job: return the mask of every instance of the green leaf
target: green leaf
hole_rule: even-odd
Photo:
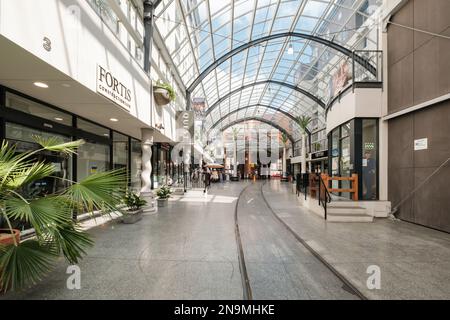
[[[307,129],[312,120],[312,118],[311,117],[302,115],[297,118],[297,122],[300,127],[305,134]]]
[[[122,169],[114,171],[97,173],[89,176],[83,180],[70,186],[65,195],[74,202],[83,205],[83,207],[91,211],[98,210],[107,211],[115,211],[117,206],[121,204],[127,182],[127,178],[125,170]]]
[[[38,136],[33,136],[33,139],[46,150],[50,151],[57,152],[69,155],[75,153],[77,148],[84,144],[84,140],[80,140],[65,142],[60,138],[56,137],[48,137],[46,138]]]
[[[30,183],[34,181],[42,179],[51,175],[54,171],[54,167],[52,164],[48,164],[41,162],[31,163],[16,169],[10,173],[10,178],[6,184],[8,188],[17,189]]]
[[[46,238],[47,240],[52,242],[55,253],[59,254],[62,253],[69,263],[73,264],[77,264],[81,258],[85,255],[88,248],[92,247],[94,243],[88,233],[84,232],[77,226],[71,223],[65,225],[54,228],[49,229]]]
[[[64,224],[71,220],[71,208],[69,204],[65,202],[63,197],[57,196],[51,196],[35,199],[28,201],[22,198],[13,196],[5,199],[5,212],[10,219],[24,220],[32,224],[35,229],[37,234],[41,233],[43,229],[47,228],[53,224]]]
[[[56,257],[48,249],[47,245],[42,245],[37,241],[33,240],[29,240],[19,244],[18,246],[12,245],[4,246],[0,246],[0,286],[4,291],[22,288],[26,285],[35,284],[42,279],[44,275],[48,272],[51,267],[52,263]]]
[[[25,159],[29,156],[26,154],[15,154],[15,146],[10,147],[8,143],[4,140],[0,148],[0,171],[1,187],[3,187],[9,183],[16,175],[16,172],[21,172],[28,169],[32,164],[32,162]]]

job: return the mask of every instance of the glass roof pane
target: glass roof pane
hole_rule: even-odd
[[[199,75],[213,63],[236,47],[262,37],[293,32],[307,34],[334,42],[351,51],[355,49],[378,49],[377,17],[380,16],[382,0],[200,0],[163,0],[156,13],[156,24],[158,31],[162,36],[175,64],[173,71],[179,73],[186,87],[190,86]],[[206,75],[195,88],[191,96],[205,98],[207,108],[215,108],[207,122],[211,126],[230,111],[250,105],[263,103],[297,115],[305,113],[318,117],[320,123],[324,123],[323,111],[315,101],[292,89],[269,82],[276,81],[296,86],[312,94],[326,104],[331,97],[330,90],[332,75],[347,57],[337,50],[309,39],[284,36],[261,42],[239,51]],[[278,119],[280,112],[265,108],[262,114]],[[244,115],[256,115],[261,110],[252,107],[245,111]],[[291,126],[292,121],[287,118],[284,122]],[[216,103],[222,98],[228,96],[222,103]],[[256,86],[252,84],[261,81],[265,82]],[[249,86],[245,89],[238,90],[243,86]]]

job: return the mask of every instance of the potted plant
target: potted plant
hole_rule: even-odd
[[[157,199],[158,207],[165,207],[167,204],[169,199],[172,192],[170,188],[170,187],[166,186],[163,186],[156,191],[156,195],[159,197]]]
[[[141,220],[143,211],[142,207],[148,203],[135,193],[128,191],[125,195],[123,199],[124,203],[128,209],[123,212],[122,222],[126,224],[132,224],[140,220]]]
[[[115,212],[122,199],[123,189],[127,180],[125,172],[121,170],[95,173],[78,182],[62,180],[67,184],[66,188],[56,193],[44,194],[28,194],[24,191],[43,179],[64,179],[55,176],[55,168],[53,164],[35,160],[37,153],[44,151],[57,152],[69,156],[75,152],[78,147],[85,142],[81,140],[68,142],[63,142],[55,137],[44,138],[33,137],[36,142],[43,147],[36,150],[17,154],[15,147],[4,141],[0,147],[0,210],[1,227],[8,230],[1,230],[2,240],[0,246],[0,291],[14,290],[37,283],[48,273],[61,255],[71,264],[77,264],[86,253],[87,249],[93,245],[90,235],[82,229],[73,217],[74,212],[80,211],[92,213],[96,211],[107,214]],[[20,241],[20,232],[12,227],[19,221],[25,223],[35,230],[35,235],[32,239]]]
[[[167,83],[160,80],[153,86],[153,90],[155,100],[158,105],[166,105],[170,103],[171,102],[176,100],[176,96],[175,91],[171,85]]]
[[[19,244],[20,242],[20,230],[14,229],[0,229],[0,246],[13,245],[15,242]]]

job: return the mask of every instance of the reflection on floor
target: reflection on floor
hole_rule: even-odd
[[[357,299],[340,280],[291,235],[275,217],[274,213],[285,222],[312,248],[319,253],[367,297],[396,299],[409,298],[450,298],[450,235],[402,222],[378,219],[372,224],[350,224],[328,223],[316,215],[301,208],[288,183],[271,182],[232,182],[214,185],[206,195],[200,190],[189,191],[185,196],[174,196],[167,207],[159,208],[157,214],[149,214],[136,224],[126,226],[118,221],[99,221],[103,224],[89,230],[97,243],[79,265],[81,272],[81,290],[67,290],[67,263],[61,259],[56,268],[39,284],[23,292],[6,294],[3,299],[243,299],[243,289],[238,260],[238,247],[236,243],[234,214],[239,194],[238,217],[243,250],[252,292],[254,299]],[[367,268],[374,265],[379,266],[381,271],[381,290],[367,289]],[[273,211],[266,205],[261,192],[263,192]]]

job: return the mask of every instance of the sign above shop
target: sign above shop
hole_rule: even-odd
[[[192,111],[178,111],[176,114],[176,126],[177,130],[181,129],[185,129],[186,134],[190,135],[190,137],[184,137],[186,138],[190,138],[192,142],[192,140],[194,135],[194,112]]]
[[[426,138],[422,138],[424,139],[420,139],[414,140],[414,149],[415,151],[426,150],[428,149],[428,139]]]
[[[98,93],[115,103],[127,111],[130,111],[132,103],[133,97],[132,93],[128,86],[127,86],[117,78],[109,71],[103,67],[97,64],[97,93]]]
[[[313,159],[311,160],[319,159],[323,158],[328,157],[328,152],[326,149],[325,151],[321,151],[319,152],[313,153],[311,158]]]

